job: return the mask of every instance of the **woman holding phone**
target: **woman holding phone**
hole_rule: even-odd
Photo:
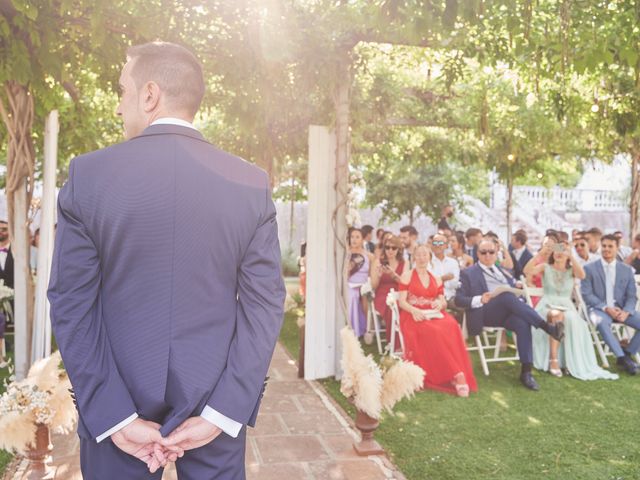
[[[372,288],[375,292],[374,301],[374,307],[377,312],[383,319],[385,323],[387,342],[390,342],[392,312],[386,302],[387,296],[391,289],[398,291],[398,285],[402,276],[408,269],[408,264],[403,259],[403,244],[399,237],[392,235],[384,235],[380,258],[374,260],[370,275]]]
[[[573,255],[569,243],[561,241],[541,250],[537,255],[537,262],[531,261],[525,266],[524,272],[527,277],[534,275],[542,275],[542,286],[544,293],[536,307],[536,311],[550,322],[565,321],[565,335],[562,344],[537,330],[532,331],[533,341],[533,361],[535,368],[548,372],[560,378],[564,367],[572,377],[582,380],[609,379],[617,379],[618,375],[599,368],[587,323],[580,317],[571,299],[576,279],[583,279],[586,275],[581,265]]]

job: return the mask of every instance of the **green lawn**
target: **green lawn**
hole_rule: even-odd
[[[558,379],[538,371],[535,375],[542,389],[538,392],[528,391],[518,383],[519,364],[492,364],[490,377],[483,376],[476,354],[472,353],[480,391],[467,400],[431,391],[419,392],[414,399],[401,402],[396,408],[396,415],[384,417],[375,436],[409,480],[486,479],[538,479],[623,480],[640,478],[640,455],[637,445],[637,408],[640,395],[640,377],[623,376],[617,381],[582,382],[566,377]],[[280,339],[293,356],[297,359],[297,332],[294,318],[287,315]],[[353,409],[339,392],[339,383],[332,379],[325,379],[321,383],[352,417]]]

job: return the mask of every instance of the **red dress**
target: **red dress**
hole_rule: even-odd
[[[415,321],[409,312],[401,309],[400,325],[404,340],[405,348],[404,358],[421,367],[426,373],[424,380],[424,387],[449,393],[456,394],[455,388],[451,383],[456,374],[463,372],[471,391],[477,391],[477,384],[459,325],[453,316],[442,310],[443,318],[419,321]],[[421,309],[431,309],[431,301],[436,300],[438,296],[443,294],[443,285],[438,286],[435,277],[429,272],[429,286],[425,287],[422,283],[417,272],[413,270],[409,284],[399,286],[400,291],[408,291],[407,300],[411,305]]]

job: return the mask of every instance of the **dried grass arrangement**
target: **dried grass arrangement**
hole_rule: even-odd
[[[345,325],[341,332],[343,351],[341,362],[343,373],[341,381],[341,393],[352,400],[357,409],[361,410],[374,419],[380,419],[383,409],[392,414],[392,410],[396,403],[404,398],[409,398],[422,387],[425,372],[415,364],[398,359],[389,360],[390,366],[381,367],[377,364],[371,355],[365,356],[361,346],[352,329]]]
[[[71,385],[66,372],[60,367],[61,361],[60,353],[56,352],[50,356],[35,363],[29,371],[27,378],[18,382],[14,381],[5,385],[6,391],[0,398],[0,448],[24,454],[31,447],[35,445],[37,424],[45,425],[55,431],[66,433],[73,428],[77,418],[77,413],[69,392]],[[16,378],[12,375],[9,380]]]

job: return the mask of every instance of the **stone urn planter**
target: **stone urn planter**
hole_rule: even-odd
[[[43,424],[37,424],[36,437],[35,445],[30,447],[27,451],[26,457],[29,461],[28,471],[28,480],[43,480],[47,478],[52,478],[53,472],[49,464],[51,460],[51,453],[53,449],[50,439],[50,432],[48,426]]]
[[[371,417],[364,412],[358,409],[356,414],[355,425],[357,429],[361,432],[361,441],[353,444],[356,453],[361,456],[378,455],[384,453],[383,449],[373,437],[375,431],[379,425],[379,421]]]

